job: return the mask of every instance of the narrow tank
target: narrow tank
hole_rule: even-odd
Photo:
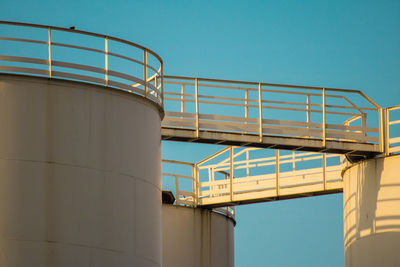
[[[209,209],[185,207],[177,205],[163,204],[162,210],[163,240],[163,267],[184,267],[188,266],[195,267],[234,267],[234,231],[235,221],[231,218],[223,214],[217,213]]]

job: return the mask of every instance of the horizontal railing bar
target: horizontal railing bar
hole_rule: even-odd
[[[57,31],[72,32],[70,33],[80,34],[97,37],[104,38],[129,45],[146,51],[158,59],[161,63],[163,62],[160,56],[158,55],[153,51],[152,50],[140,45],[129,41],[114,37],[96,33],[90,32],[74,29],[65,28],[53,26],[37,24],[25,23],[18,22],[4,21],[0,21],[0,24],[12,25],[17,26],[21,26],[37,28],[57,30]]]
[[[82,50],[84,50],[99,53],[103,54],[106,52],[103,50],[97,49],[81,46],[66,44],[56,42],[52,42],[51,45],[53,46],[57,46],[71,48]]]
[[[53,66],[64,67],[69,68],[76,69],[93,72],[101,74],[104,74],[105,72],[106,71],[102,68],[95,67],[86,65],[79,64],[67,62],[52,60],[52,64]]]
[[[145,65],[144,62],[142,62],[126,56],[111,52],[108,52],[108,55],[117,57],[133,62],[137,63],[143,66]],[[147,67],[151,69],[156,73],[158,74],[156,75],[160,75],[159,70],[158,70],[150,65],[148,64],[147,63]]]
[[[97,78],[90,76],[77,74],[67,73],[68,72],[54,71],[53,69],[52,74],[52,76],[55,76],[67,78],[78,80],[90,81],[91,82],[99,84],[104,84],[104,79]]]
[[[26,57],[12,56],[0,55],[0,60],[3,61],[21,62],[28,63],[38,64],[47,65],[49,64],[48,60],[35,58]]]
[[[350,92],[360,94],[361,92],[362,91],[351,89],[345,89],[333,88],[325,87],[305,86],[293,85],[281,84],[265,83],[261,83],[262,86],[279,87],[292,88],[297,89],[301,89],[320,90],[325,89],[326,91],[345,92]],[[219,79],[201,78],[197,78],[199,82],[200,81],[212,82],[225,83],[246,84],[258,86],[260,84],[257,82],[247,82],[243,81],[227,80]],[[163,77],[166,79],[188,80],[193,80],[196,78],[192,77],[176,76],[167,75]]]
[[[320,104],[316,103],[298,102],[277,101],[267,100],[262,100],[262,103],[272,103],[286,105],[312,106],[321,107],[322,107],[322,103]],[[202,95],[198,95],[199,98],[229,100],[240,102],[257,102],[260,100],[256,99],[251,99],[227,97],[216,96]],[[353,106],[333,105],[326,105],[326,107],[333,108],[349,109],[364,110],[371,110],[375,111],[378,109],[374,108]],[[196,96],[192,94],[185,94],[170,92],[166,92],[165,95],[171,95],[183,97],[185,98],[185,102],[190,100],[186,98],[193,98]],[[169,98],[170,100],[182,102],[182,98]],[[254,107],[258,107],[258,105],[246,105],[248,106]],[[245,104],[240,104],[244,106],[245,106]]]
[[[249,118],[237,117],[221,115],[203,114],[199,114],[199,119],[206,119],[219,120],[216,123],[223,121],[233,121],[236,123],[245,122],[254,124],[250,126],[255,126],[259,119],[255,118]],[[312,123],[291,121],[263,119],[263,125],[270,125],[272,124],[290,126],[300,126],[304,128],[309,127],[318,128],[322,128],[322,124],[318,123]],[[364,128],[361,126],[351,126],[331,124],[327,124],[325,128],[331,129],[335,129],[353,131],[362,131]],[[195,114],[191,113],[166,112],[166,116],[169,117],[169,116],[178,117],[195,118]],[[371,127],[366,128],[367,132],[379,132],[379,129]],[[246,127],[249,127],[249,124],[241,124]],[[292,129],[298,129],[297,127]]]
[[[53,66],[63,67],[82,70],[87,71],[96,72],[94,73],[104,74],[105,70],[101,68],[95,67],[79,64],[66,62],[58,61],[53,60],[52,63]],[[113,76],[125,79],[130,81],[139,83],[144,84],[144,80],[142,80],[133,76],[118,72],[110,70],[108,70],[108,75]],[[158,89],[156,89],[154,85],[150,84],[148,84],[148,88],[149,87],[155,91],[159,95],[160,93]],[[97,80],[97,83],[103,83],[103,79],[100,79],[101,80]],[[79,77],[85,77],[86,81],[88,76],[84,75]],[[95,79],[99,79],[97,78],[93,77]],[[92,81],[94,80],[89,80]]]
[[[400,105],[396,106],[393,106],[386,109],[389,111],[391,111],[400,109]]]
[[[400,123],[400,120],[395,120],[397,121],[391,121],[390,120],[389,125],[393,125],[398,124]]]
[[[49,42],[36,40],[30,39],[18,38],[4,37],[0,37],[0,40],[14,41],[21,42],[27,42],[32,43],[45,44],[47,45],[48,43]]]
[[[163,176],[171,176],[175,177],[180,178],[190,179],[193,180],[193,177],[185,175],[178,174],[168,173],[162,173]]]
[[[162,162],[174,164],[183,165],[193,166],[195,165],[194,163],[179,161],[174,160],[170,160],[162,159]]]
[[[48,75],[49,73],[50,72],[46,69],[47,70],[41,69],[37,69],[22,67],[16,67],[0,65],[0,71],[6,71],[24,73],[28,73],[44,75]]]
[[[278,93],[285,94],[301,95],[308,96],[322,96],[322,94],[313,93],[299,92],[295,92],[279,90],[265,89],[261,89],[262,92]],[[254,91],[258,91],[258,89],[252,88],[239,87],[229,86],[216,85],[204,84],[199,84],[199,87],[219,88],[226,89],[230,89],[239,90],[244,91],[242,90]],[[194,86],[194,83],[170,82],[172,81],[163,80],[165,84],[170,84],[187,85]],[[328,98],[328,97],[337,98],[343,98],[343,96],[339,95],[333,95],[328,94],[324,95]]]
[[[392,144],[396,143],[400,143],[400,137],[396,137],[394,138],[389,138],[389,143]]]
[[[262,105],[262,108],[269,109],[283,110],[294,111],[308,112],[317,113],[323,113],[323,110],[307,109],[293,108],[279,107]],[[242,104],[237,103],[217,102],[201,100],[198,100],[198,103],[209,104],[215,105],[236,106],[244,107],[244,105]],[[361,114],[355,113],[344,112],[328,111],[328,110],[324,113],[328,114],[345,115],[354,116],[358,116]],[[182,102],[183,101],[178,99],[172,98],[166,98],[164,99],[178,102]],[[248,107],[257,108],[258,108],[258,105],[247,105]],[[192,100],[186,99],[185,102],[195,102],[195,100]]]

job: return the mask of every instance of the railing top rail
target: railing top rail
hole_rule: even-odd
[[[288,85],[290,84],[280,84],[260,82],[253,82],[233,80],[218,79],[204,78],[199,77],[179,76],[165,75],[164,78],[169,79],[191,80],[195,80],[208,82],[229,83],[242,84],[249,85],[253,85],[257,86],[260,84],[263,86],[278,87],[289,88],[300,89],[321,90],[325,89],[327,91],[344,92],[348,92],[360,94],[364,96],[366,95],[362,92],[363,91],[352,89],[334,88],[314,86]],[[375,106],[379,107],[376,103]]]
[[[179,164],[183,165],[194,166],[195,164],[193,163],[181,161],[173,160],[162,159],[162,162],[166,163]]]
[[[395,105],[397,106],[394,106],[386,108],[388,111],[395,110],[396,110],[400,109],[400,105]]]
[[[1,21],[0,19],[0,24],[12,25],[17,26],[23,26],[36,28],[51,29],[61,31],[76,33],[86,35],[98,37],[103,38],[107,38],[110,40],[112,40],[130,45],[146,51],[151,54],[158,59],[161,63],[163,62],[161,57],[156,53],[150,49],[136,43],[119,38],[102,34],[95,33],[81,30],[65,28],[56,26],[45,25],[37,24],[27,23],[8,21]]]

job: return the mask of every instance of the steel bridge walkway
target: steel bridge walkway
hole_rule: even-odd
[[[234,206],[238,205],[328,194],[339,193],[343,190],[341,171],[353,162],[372,157],[400,152],[400,137],[395,137],[396,132],[391,130],[395,125],[400,126],[399,114],[400,106],[383,109],[360,91],[353,90],[232,81],[174,76],[164,76],[164,104],[165,114],[161,131],[163,140],[217,144],[229,146],[197,163],[189,163],[170,160],[163,160],[163,181],[175,193],[177,205],[196,206],[217,209],[229,215],[234,215]],[[186,172],[177,171],[176,165],[186,166]]]
[[[383,109],[360,91],[329,88],[234,81],[171,76],[164,76],[164,100],[165,117],[162,123],[162,140],[179,141],[253,147],[321,152],[344,154],[354,158],[366,158],[375,156],[383,151],[383,127],[380,123],[383,119]]]
[[[163,140],[218,144],[231,146],[197,163],[185,163],[168,160],[164,161],[163,172],[165,183],[171,176],[177,204],[215,208],[225,206],[341,192],[342,188],[340,173],[345,164],[366,158],[400,152],[400,131],[392,131],[393,126],[400,126],[400,106],[383,109],[360,91],[320,87],[302,86],[171,76],[164,75],[164,65],[160,56],[145,47],[119,38],[78,30],[45,25],[0,21],[1,34],[0,73],[44,77],[50,79],[64,79],[82,83],[89,83],[145,98],[165,113],[161,131]],[[178,164],[189,169],[180,174],[181,168],[173,168]],[[91,53],[91,57],[79,57],[77,53]],[[16,44],[20,45],[25,49],[15,49]]]
[[[179,161],[163,160],[163,180],[166,186],[175,192],[177,204],[192,206],[200,206],[211,208],[246,204],[319,195],[337,193],[342,192],[343,187],[341,175],[341,171],[347,163],[343,155],[308,152],[297,152],[274,150],[268,150],[257,148],[228,147],[194,164]]]

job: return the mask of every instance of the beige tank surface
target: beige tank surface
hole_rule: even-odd
[[[52,267],[65,266],[83,267],[94,266],[161,266],[162,261],[160,151],[160,112],[156,105],[142,97],[100,86],[62,80],[0,74],[0,183],[0,265],[9,267],[24,266]]]
[[[343,197],[344,205],[344,225],[345,259],[346,267],[400,266],[400,159],[400,155],[394,156],[367,160],[352,166],[344,172],[344,193]]]
[[[224,215],[216,213],[210,210],[199,208],[191,208],[167,204],[163,204],[162,212],[163,234],[163,267],[234,267],[234,220]]]

